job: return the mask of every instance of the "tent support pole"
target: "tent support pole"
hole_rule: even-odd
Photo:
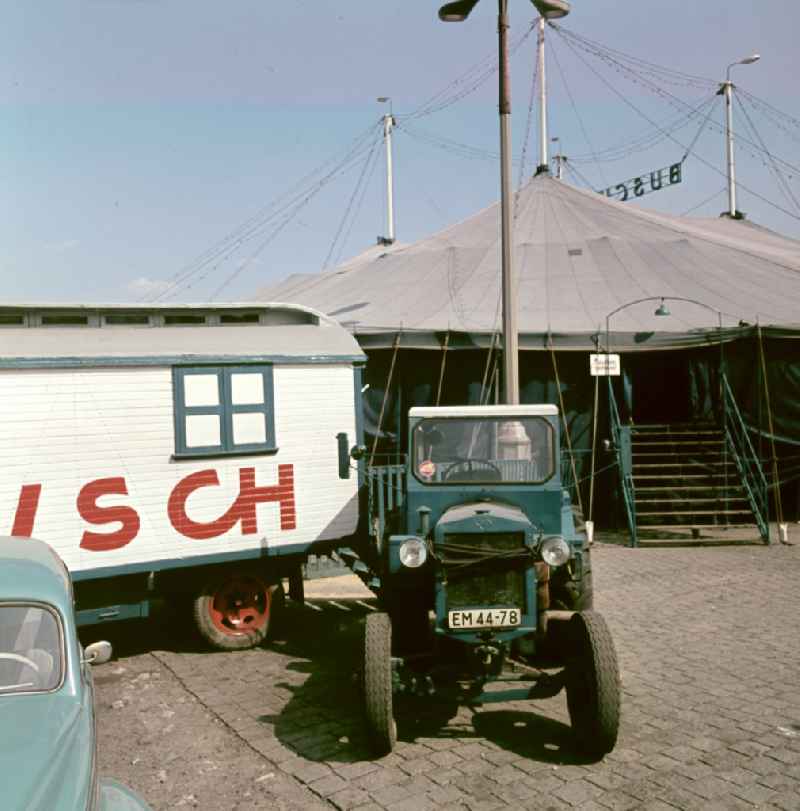
[[[573,478],[579,508],[583,515],[583,507],[579,483],[577,475],[574,456],[569,429],[564,404],[557,365],[556,357],[552,341],[552,336],[548,334],[548,343],[551,355],[559,398],[562,420],[565,433]]]
[[[771,407],[763,340],[760,324],[757,324],[757,330],[761,370],[764,384],[764,390],[767,413],[768,427],[770,438],[772,474],[776,512],[776,519],[778,523],[778,530],[780,539],[780,526],[783,522],[783,516],[777,460],[773,419]]]
[[[488,395],[486,394],[487,384],[488,384],[490,388],[492,383],[490,373],[492,359],[497,336],[497,332],[493,332],[488,352],[482,380],[480,396],[480,403],[483,404],[485,396],[488,402]]]
[[[401,333],[397,332],[393,344],[393,351],[382,404],[375,436],[368,466],[372,467],[374,462],[386,408],[390,392],[397,354],[400,341]]]
[[[447,354],[449,346],[449,341],[450,333],[449,330],[446,334],[443,346],[443,352],[438,384],[436,399],[435,405],[439,407],[445,371]]]
[[[594,402],[593,411],[592,445],[591,460],[591,466],[589,492],[589,503],[588,520],[593,520],[594,485],[596,464],[596,441],[598,421],[599,389],[599,376],[595,376]]]

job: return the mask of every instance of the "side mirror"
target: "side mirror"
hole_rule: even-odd
[[[346,433],[337,433],[338,460],[339,479],[350,479],[350,462],[348,448],[348,437]]]
[[[100,641],[88,645],[84,650],[84,656],[81,662],[93,665],[103,664],[109,661],[112,656],[112,645],[107,641]]]

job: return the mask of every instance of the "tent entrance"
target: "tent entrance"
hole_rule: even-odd
[[[691,373],[691,365],[688,358],[681,352],[663,353],[647,353],[625,357],[624,362],[630,387],[630,410],[635,424],[654,424],[684,422],[692,420]]]

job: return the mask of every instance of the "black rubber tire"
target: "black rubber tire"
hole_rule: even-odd
[[[219,650],[240,650],[253,648],[263,643],[273,632],[285,601],[285,597],[281,583],[269,585],[257,577],[247,576],[260,583],[267,594],[266,603],[266,621],[258,627],[243,629],[239,631],[232,629],[224,631],[215,624],[212,618],[212,610],[216,596],[224,589],[231,579],[240,577],[239,573],[223,574],[205,583],[193,600],[192,611],[195,628],[200,637],[212,647]]]
[[[568,634],[572,650],[566,666],[566,688],[568,709],[578,747],[588,755],[602,757],[613,749],[617,741],[620,716],[621,692],[619,673],[616,654],[611,634],[602,616],[594,611],[575,613],[569,623]]]
[[[372,750],[378,756],[389,754],[393,749],[396,742],[396,725],[393,714],[391,651],[391,623],[388,613],[374,613],[366,616],[364,639],[363,673],[364,679],[364,705],[369,739]]]

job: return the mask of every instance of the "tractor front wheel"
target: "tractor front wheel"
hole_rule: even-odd
[[[365,625],[363,666],[365,711],[369,738],[372,748],[376,755],[381,756],[388,754],[392,751],[396,742],[396,726],[393,715],[391,652],[391,623],[388,613],[375,613],[367,616]]]
[[[594,611],[577,612],[568,623],[569,650],[566,672],[566,689],[569,714],[579,748],[591,756],[602,757],[613,749],[617,740],[620,715],[620,681],[616,654],[612,637],[603,617]]]

